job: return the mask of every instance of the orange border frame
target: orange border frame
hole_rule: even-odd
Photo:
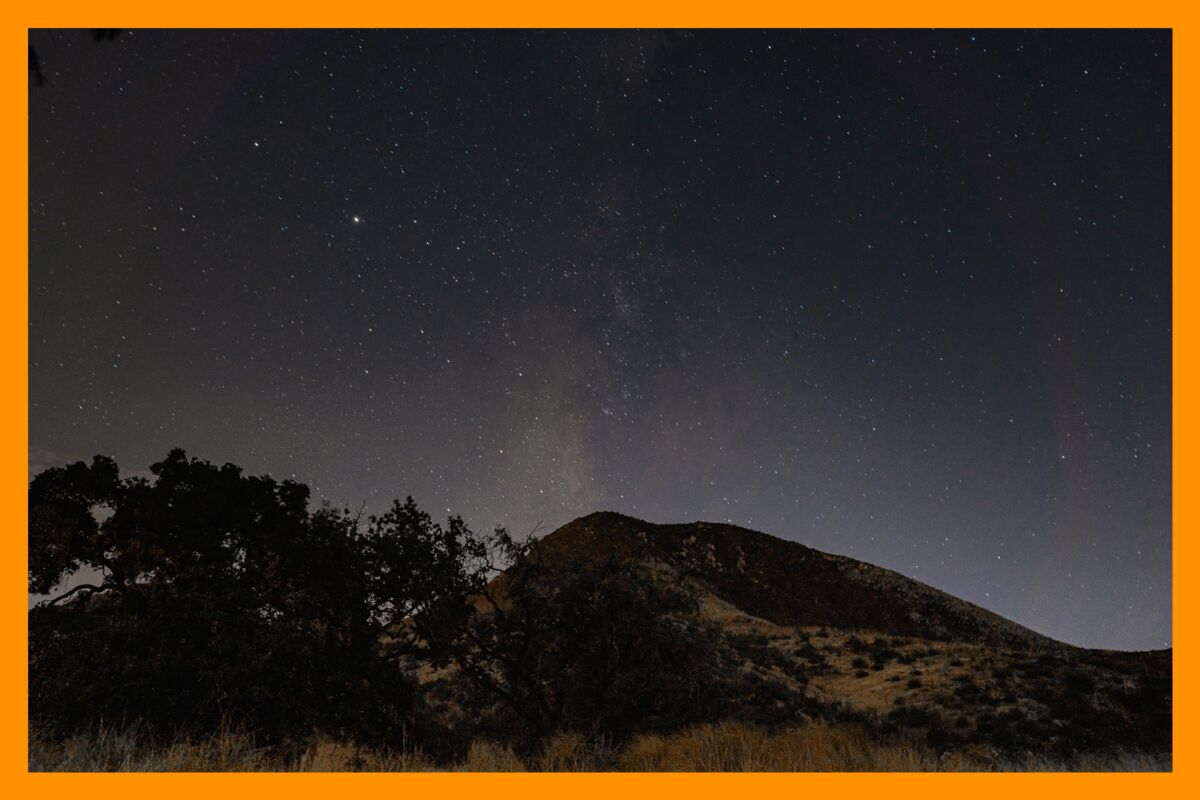
[[[1197,599],[1191,583],[1177,579],[1196,567],[1195,545],[1184,534],[1196,520],[1198,501],[1185,489],[1195,485],[1196,424],[1181,412],[1193,396],[1195,344],[1196,279],[1178,265],[1192,262],[1197,232],[1177,222],[1193,214],[1196,161],[1187,145],[1196,129],[1197,26],[1183,1],[1143,0],[1134,3],[1012,0],[992,8],[974,7],[960,0],[910,0],[904,4],[873,0],[834,7],[754,0],[718,3],[707,0],[608,0],[587,5],[537,0],[486,3],[479,0],[405,8],[394,2],[363,0],[341,8],[308,2],[210,0],[197,6],[125,0],[104,9],[79,0],[57,0],[46,4],[9,2],[0,13],[3,111],[0,146],[10,179],[3,192],[1,221],[9,254],[3,273],[8,290],[0,298],[0,344],[6,388],[2,395],[4,460],[0,461],[0,505],[12,522],[13,555],[0,571],[2,629],[0,755],[0,783],[21,796],[53,794],[120,795],[125,798],[206,797],[215,792],[249,795],[270,792],[317,798],[336,792],[383,794],[405,792],[531,799],[571,792],[579,800],[619,792],[648,797],[665,793],[714,798],[736,793],[774,794],[826,792],[835,797],[860,792],[884,797],[900,793],[929,798],[1007,798],[1015,792],[1054,795],[1073,793],[1126,798],[1132,792],[1193,795],[1196,696],[1194,636]],[[544,774],[239,774],[107,775],[35,774],[27,773],[25,535],[16,523],[26,515],[28,432],[28,201],[26,45],[30,27],[925,27],[1157,27],[1173,29],[1174,214],[1173,491],[1173,606],[1175,659],[1174,772],[1166,775],[1098,774],[816,774],[788,775]]]

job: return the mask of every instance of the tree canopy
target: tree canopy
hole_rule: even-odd
[[[460,708],[492,709],[491,717],[509,719],[509,732],[531,739],[561,728],[619,736],[698,706],[713,648],[702,627],[684,622],[695,603],[685,591],[652,580],[633,559],[613,553],[549,558],[532,537],[518,542],[503,529],[477,535],[459,516],[438,524],[410,497],[369,518],[327,505],[311,508],[309,488],[297,482],[247,475],[234,464],[215,465],[174,450],[150,468],[152,478],[122,477],[114,460],[104,457],[46,470],[30,483],[29,592],[45,595],[82,570],[99,577],[40,603],[30,611],[30,714],[43,730],[64,734],[99,721],[135,721],[163,734],[210,731],[230,721],[249,726],[267,742],[299,741],[320,733],[366,741],[408,741],[431,722],[419,713],[429,706],[417,676],[421,669],[442,670],[466,682]]]

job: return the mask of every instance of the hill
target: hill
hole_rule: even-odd
[[[575,520],[544,537],[538,545],[550,551],[591,552],[599,559],[613,550],[668,565],[679,580],[694,582],[716,598],[747,614],[781,626],[822,626],[847,631],[863,630],[886,635],[1052,650],[1068,647],[989,611],[889,570],[847,557],[825,553],[791,541],[731,525],[703,522],[657,525],[612,512],[597,512]]]
[[[565,568],[547,571],[545,580],[602,563],[621,563],[643,583],[684,589],[697,600],[690,624],[703,624],[712,634],[713,667],[723,696],[714,713],[771,727],[804,721],[865,726],[883,736],[916,736],[943,753],[969,753],[977,764],[1024,762],[1046,753],[1061,761],[1129,753],[1149,754],[1169,763],[1171,744],[1171,651],[1129,652],[1083,649],[1059,642],[970,603],[886,569],[736,526],[703,522],[659,525],[611,512],[598,512],[572,521],[539,540],[531,551],[540,562]],[[494,579],[489,596],[503,607],[511,575]]]

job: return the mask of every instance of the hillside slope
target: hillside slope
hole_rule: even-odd
[[[1084,649],[1058,642],[984,609],[892,571],[732,525],[705,523],[658,525],[610,512],[597,512],[573,521],[540,539],[533,549],[539,558],[576,570],[589,563],[616,561],[633,566],[642,579],[687,589],[698,600],[699,616],[715,633],[718,668],[730,694],[724,708],[737,710],[738,718],[772,726],[809,718],[871,725],[884,734],[919,735],[944,752],[970,752],[980,764],[1028,758],[1044,752],[1069,760],[1101,753],[1147,753],[1169,762],[1171,743],[1171,650],[1136,653]],[[493,597],[503,597],[506,575],[495,580]]]
[[[1059,649],[1069,647],[982,608],[887,569],[842,556],[825,553],[800,544],[736,526],[703,522],[657,525],[612,512],[598,512],[574,520],[541,539],[538,547],[576,554],[592,551],[598,559],[610,551],[658,560],[683,579],[693,581],[741,611],[781,626],[817,626],[927,639],[1043,649]]]

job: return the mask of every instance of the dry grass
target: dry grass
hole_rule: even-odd
[[[814,723],[771,734],[759,728],[734,722],[723,722],[718,724],[697,726],[668,736],[642,736],[633,740],[621,753],[621,766],[628,771],[725,771],[729,772],[836,771],[926,771],[939,769],[938,760],[932,750],[911,744],[880,744],[857,728]]]
[[[469,772],[517,772],[526,771],[525,765],[510,746],[498,744],[486,741],[477,741],[470,745],[465,761],[458,763],[448,768],[452,771]]]
[[[1169,772],[1173,770],[1171,754],[1157,754],[1125,752],[1115,754],[1099,755],[1086,754],[1078,756],[1066,764],[1040,755],[1030,755],[1019,761],[1009,761],[1001,760],[991,766],[994,771],[1043,772],[1071,771],[1076,772]]]
[[[588,739],[577,733],[559,733],[544,740],[533,763],[536,770],[548,772],[594,772],[611,770],[616,763],[617,751],[608,739],[602,738]]]
[[[370,749],[325,740],[314,742],[298,758],[281,756],[255,746],[252,736],[230,729],[200,740],[183,739],[167,745],[153,745],[135,729],[100,728],[96,733],[53,743],[31,731],[29,771],[104,772],[214,772],[225,771],[382,772],[447,771],[482,772],[552,771],[763,772],[1060,771],[1170,771],[1171,757],[1129,753],[1112,756],[1082,756],[1068,763],[1031,755],[1022,761],[1005,760],[985,751],[972,749],[940,755],[922,742],[901,740],[881,741],[858,726],[811,723],[771,732],[755,726],[729,721],[689,728],[669,735],[639,735],[618,749],[605,740],[590,740],[578,734],[560,734],[546,739],[530,758],[522,760],[511,746],[487,741],[473,742],[462,762],[439,765],[418,750],[404,752]]]
[[[29,771],[87,772],[131,772],[256,771],[271,770],[281,767],[263,749],[256,748],[252,737],[238,730],[224,730],[200,740],[181,739],[168,745],[152,746],[136,727],[121,728],[102,726],[92,734],[75,736],[63,741],[51,741],[31,730],[29,742]]]
[[[357,747],[352,745],[323,740],[312,744],[292,766],[282,764],[271,768],[278,771],[323,772],[416,772],[435,771],[439,768],[419,750],[411,752],[400,752]]]
[[[166,745],[153,743],[136,727],[100,726],[93,734],[74,736],[62,741],[52,741],[31,730],[29,741],[29,772],[262,772],[293,771],[316,772],[377,771],[433,771],[439,767],[419,751],[401,752],[365,748],[324,740],[315,741],[296,759],[256,746],[252,735],[232,728],[198,739],[183,737]]]

